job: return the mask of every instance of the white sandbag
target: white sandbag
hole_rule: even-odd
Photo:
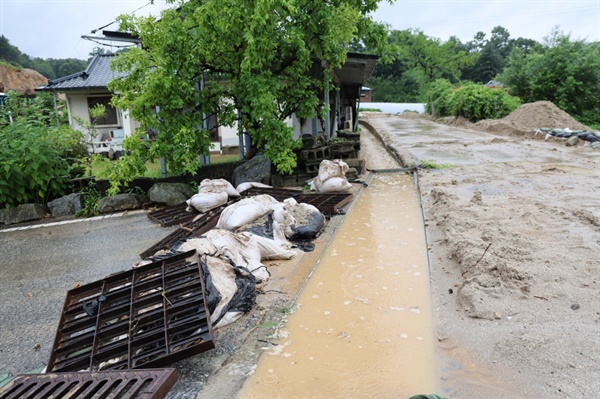
[[[255,277],[259,281],[265,281],[269,278],[269,273],[265,265],[261,264],[261,253],[253,234],[249,233],[233,233],[229,231],[221,229],[212,229],[206,234],[206,238],[209,239],[218,250],[217,256],[224,257],[228,259],[237,266],[242,266],[248,269]]]
[[[275,224],[277,224],[278,230],[282,232],[284,236],[283,240],[287,241],[285,237],[289,237],[293,232],[291,228],[295,223],[295,220],[293,216],[286,208],[286,204],[284,203],[271,204],[271,209],[273,210],[274,232],[274,238],[278,241],[282,241],[280,234],[275,235]]]
[[[237,291],[237,285],[235,279],[235,272],[229,263],[222,259],[214,257],[209,257],[206,262],[206,264],[209,270],[213,284],[217,289],[222,298],[211,315],[211,321],[213,324],[222,313],[224,308],[227,306]]]
[[[234,231],[244,225],[251,223],[271,211],[270,207],[265,203],[267,199],[258,197],[273,197],[267,196],[254,196],[256,197],[246,198],[241,200],[225,208],[221,214],[217,223],[216,228]]]
[[[210,210],[226,204],[228,201],[228,194],[224,191],[222,192],[204,192],[196,194],[186,201],[188,208],[192,207],[202,213],[208,212]]]
[[[200,256],[205,255],[209,255],[213,256],[214,254],[218,253],[218,250],[211,240],[204,237],[197,238],[191,238],[185,241],[177,250],[180,252],[185,252],[195,250]]]
[[[318,193],[344,193],[349,192],[352,188],[352,184],[347,181],[345,177],[332,177],[324,181],[320,180],[319,178],[315,179],[315,185]]]
[[[251,188],[272,188],[272,186],[257,182],[246,182],[238,185],[235,189],[236,189],[238,193],[241,193]]]
[[[204,179],[200,184],[199,189],[199,193],[206,192],[219,192],[226,191],[229,197],[234,198],[240,197],[239,193],[228,180],[222,179]]]
[[[261,259],[263,260],[286,259],[290,259],[296,255],[295,251],[289,249],[288,245],[284,245],[280,242],[277,242],[268,238],[256,235],[253,235],[261,254]]]
[[[345,174],[349,168],[347,164],[341,160],[337,159],[332,161],[330,160],[324,160],[319,164],[318,179],[322,182],[324,182],[331,178],[340,177],[345,177]]]

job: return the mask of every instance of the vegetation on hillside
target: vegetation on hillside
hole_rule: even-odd
[[[88,61],[71,58],[63,59],[56,59],[52,58],[44,59],[38,57],[32,58],[28,55],[22,52],[15,46],[10,44],[9,39],[0,34],[0,63],[4,61],[4,65],[9,65],[16,68],[27,68],[35,70],[48,79],[54,79],[85,70]]]

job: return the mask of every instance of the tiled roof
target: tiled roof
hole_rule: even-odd
[[[46,86],[42,86],[36,89],[36,91],[67,91],[97,89],[106,89],[109,82],[113,79],[126,76],[126,73],[112,71],[110,68],[111,61],[115,58],[115,54],[97,54],[92,60],[85,71],[80,72],[56,79],[50,80]]]

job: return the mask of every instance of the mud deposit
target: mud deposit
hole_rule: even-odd
[[[512,397],[567,398],[595,396],[600,388],[600,152],[587,146],[567,147],[561,142],[547,142],[520,137],[509,137],[479,132],[476,140],[465,139],[464,129],[389,116],[370,114],[367,119],[383,136],[386,142],[405,158],[418,161],[427,160],[442,167],[419,171],[430,249],[433,298],[442,368],[441,375],[445,394],[451,397]],[[423,138],[414,130],[416,122],[432,126]]]

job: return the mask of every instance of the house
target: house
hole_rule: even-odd
[[[69,123],[72,128],[83,132],[90,151],[94,153],[104,153],[109,154],[111,150],[116,151],[122,150],[120,146],[124,138],[133,135],[140,124],[131,117],[128,110],[115,109],[110,103],[113,94],[107,87],[111,80],[125,76],[125,74],[111,70],[110,65],[116,54],[97,54],[93,58],[85,71],[48,81],[47,85],[39,87],[35,90],[37,91],[65,94],[69,117]],[[220,151],[222,145],[237,145],[237,131],[235,127],[220,127],[216,125],[217,121],[213,118],[208,121],[212,122],[211,137],[215,151]],[[97,121],[93,134],[86,129],[86,124],[91,123],[91,119],[89,109],[97,104],[103,104],[106,108],[106,113],[104,117]]]
[[[368,87],[363,86],[361,89],[361,102],[365,103],[368,102],[372,102],[372,89]]]
[[[484,83],[484,87],[497,88],[504,88],[504,84],[500,82],[493,80],[491,80],[485,84]]]

